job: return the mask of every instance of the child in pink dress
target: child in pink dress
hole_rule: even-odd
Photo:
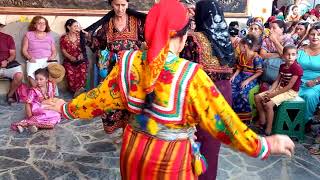
[[[61,118],[61,114],[51,110],[46,110],[41,107],[42,101],[55,97],[55,83],[49,80],[49,74],[47,69],[38,69],[35,73],[35,77],[37,86],[30,89],[28,93],[28,97],[25,108],[26,110],[26,116],[27,118],[19,122],[11,124],[12,130],[17,130],[19,133],[23,132],[25,128],[29,128],[29,130],[33,133],[37,132],[38,129],[53,129],[56,124],[60,122]]]

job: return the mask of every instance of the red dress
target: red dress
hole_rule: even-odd
[[[70,61],[66,56],[64,59],[63,67],[64,66],[66,70],[66,75],[68,86],[70,91],[75,92],[81,88],[85,86],[86,81],[87,69],[88,63],[86,59],[85,60],[81,60],[74,62]],[[61,49],[63,49],[70,55],[74,57],[78,57],[82,52],[81,53],[80,42],[80,35],[78,34],[76,42],[72,42],[67,35],[63,35],[60,40],[60,45]]]

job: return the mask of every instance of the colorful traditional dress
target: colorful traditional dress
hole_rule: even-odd
[[[97,63],[98,69],[99,78],[94,78],[102,80],[109,74],[113,67],[117,59],[117,53],[122,50],[128,50],[132,49],[137,50],[141,47],[141,45],[144,40],[144,19],[139,16],[134,13],[129,13],[128,15],[127,24],[124,29],[120,30],[115,27],[114,22],[114,16],[107,20],[97,32],[97,34],[93,36],[92,44],[95,52],[97,53],[98,61]],[[128,113],[124,111],[106,112],[102,117],[102,119],[106,133],[112,133],[119,128],[124,127],[128,118]]]
[[[64,59],[63,66],[65,67],[68,86],[70,91],[75,92],[81,88],[85,88],[86,79],[87,75],[88,63],[87,59],[79,59],[79,60],[75,62],[71,61],[66,57]],[[60,42],[61,49],[63,49],[70,55],[74,57],[78,58],[81,53],[82,55],[82,51],[80,45],[80,34],[77,35],[77,40],[74,42],[70,40],[68,35],[64,35],[61,37]]]
[[[242,88],[241,87],[241,83],[258,72],[262,72],[263,59],[257,54],[251,59],[247,59],[244,53],[241,53],[239,59],[237,66],[237,69],[239,69],[242,71],[237,75],[232,83],[232,94],[233,102],[232,107],[233,109],[238,115],[241,120],[252,120],[252,105],[250,105],[249,94],[250,96],[250,91],[255,88],[258,84],[258,79],[255,79],[250,82],[246,87]]]
[[[195,125],[199,125],[211,135],[226,144],[253,157],[265,158],[269,151],[265,138],[257,135],[244,124],[240,120],[225,100],[211,80],[199,65],[178,57],[174,53],[169,53],[158,79],[154,85],[155,98],[150,107],[144,106],[146,96],[145,83],[148,78],[145,69],[149,67],[146,62],[146,52],[138,51],[125,51],[120,57],[119,61],[115,66],[110,74],[99,87],[79,96],[62,106],[63,116],[69,119],[79,118],[84,119],[89,119],[115,109],[122,110],[129,110],[131,114],[129,123],[125,128],[120,157],[120,166],[122,179],[138,180],[151,179],[197,179],[199,164],[193,164],[194,160],[202,157],[198,153],[194,138]]]
[[[28,98],[26,102],[27,103],[31,105],[32,116],[29,118],[16,123],[11,124],[12,129],[16,130],[18,125],[19,126],[26,127],[34,125],[40,129],[50,129],[54,128],[55,125],[61,121],[61,117],[60,113],[50,110],[46,110],[41,107],[41,103],[43,100],[55,97],[55,84],[49,81],[47,84],[47,90],[46,94],[43,94],[39,88],[31,88],[28,93]]]

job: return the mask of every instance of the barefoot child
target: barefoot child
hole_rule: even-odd
[[[22,133],[26,127],[33,133],[37,132],[38,129],[53,129],[56,124],[60,122],[61,118],[61,114],[50,110],[46,110],[42,108],[41,103],[46,100],[55,97],[55,83],[53,79],[53,81],[49,80],[49,73],[47,69],[38,69],[35,73],[35,78],[37,85],[36,87],[30,89],[28,94],[28,98],[26,102],[25,108],[26,112],[26,119],[11,125],[13,130],[17,130],[18,132]],[[56,66],[55,64],[51,67]],[[61,65],[56,65],[59,66]]]
[[[276,105],[279,106],[282,102],[288,100],[293,99],[298,95],[299,87],[301,83],[301,76],[303,75],[303,71],[300,65],[296,62],[297,54],[297,49],[294,45],[289,45],[284,47],[283,51],[283,55],[282,57],[285,63],[281,65],[279,70],[279,74],[276,80],[272,85],[270,90],[261,93],[255,96],[255,100],[257,109],[259,116],[258,125],[262,126],[266,125],[265,134],[270,135],[272,130],[272,126],[274,115],[273,107]]]

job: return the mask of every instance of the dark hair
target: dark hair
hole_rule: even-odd
[[[229,23],[229,28],[232,27],[239,26],[239,25],[238,21],[233,21]]]
[[[311,13],[307,12],[301,16],[301,19],[306,21],[307,19],[310,15],[310,14]]]
[[[178,31],[177,32],[174,36],[175,37],[181,37],[185,35],[188,31],[190,29],[191,21],[190,19],[188,22],[184,27],[184,28]]]
[[[283,49],[283,54],[284,54],[289,50],[293,49],[297,51],[297,47],[295,45],[289,44],[291,45],[286,45]]]
[[[71,26],[76,22],[78,22],[74,19],[68,19],[65,24],[64,26],[67,33],[70,31],[68,27],[69,26],[70,27]]]
[[[247,26],[250,26],[252,22],[253,24],[254,20],[254,19],[255,18],[252,17],[248,18],[248,19],[246,23]]]
[[[113,0],[108,0],[109,5],[111,5],[111,4]],[[129,2],[129,0],[125,0],[128,2]]]
[[[309,24],[309,22],[300,22],[296,25],[300,25],[304,26],[304,27],[307,31]]]
[[[45,21],[46,27],[45,32],[50,32],[51,30],[48,23],[48,20],[42,16],[35,16],[31,21],[28,27],[28,30],[31,31],[36,31],[36,27],[35,26],[37,22],[41,19],[44,19]]]
[[[234,27],[230,27],[229,26],[228,31],[230,35],[230,36],[235,37],[238,35],[239,35],[239,29],[238,29]]]
[[[39,74],[42,75],[48,79],[49,77],[49,73],[47,68],[41,68],[35,71],[35,76]]]
[[[293,5],[291,9],[292,11],[294,8],[298,8],[298,6],[297,5]]]
[[[252,51],[257,44],[258,44],[258,40],[257,37],[253,36],[255,35],[249,34],[247,35],[243,38],[242,38],[240,42],[241,44],[245,44],[248,45],[248,46]]]
[[[271,22],[272,24],[276,23],[278,26],[278,27],[283,29],[283,33],[287,32],[286,31],[286,25],[284,21],[277,19]]]
[[[320,24],[316,24],[314,25],[310,28],[309,33],[309,35],[311,31],[314,30],[319,30],[320,28]]]
[[[288,22],[286,23],[286,27],[290,27],[287,29],[287,33],[291,33],[294,29],[297,24],[298,26],[298,22],[296,21],[292,21],[294,22]]]

